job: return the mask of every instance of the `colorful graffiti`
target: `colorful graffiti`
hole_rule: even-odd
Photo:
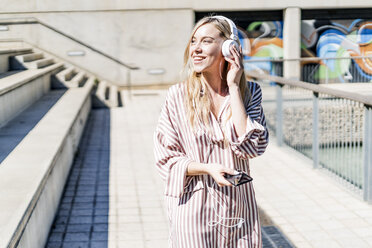
[[[281,64],[273,63],[269,61],[273,58],[283,58],[283,39],[282,35],[283,29],[283,21],[271,21],[269,22],[254,22],[250,23],[246,29],[239,29],[239,36],[242,46],[243,50],[244,58],[247,62],[244,67],[248,70],[262,70],[268,72],[272,75],[280,75],[282,70]],[[254,60],[254,63],[249,62],[249,60]]]
[[[372,56],[372,21],[360,19],[354,20],[303,20],[301,24],[301,56],[309,58],[322,58],[317,61],[309,61],[301,63],[302,69],[302,80],[315,83],[322,83],[326,78],[328,82],[367,82],[372,81],[372,59],[364,58],[355,58],[361,56]],[[246,69],[257,69],[266,71],[271,74],[280,75],[280,66],[270,62],[266,59],[283,57],[283,44],[282,37],[283,23],[279,21],[271,22],[252,22],[244,29],[240,29],[239,34],[242,44],[244,54],[247,61],[245,64]],[[249,63],[249,60],[263,60],[262,62],[254,63]]]

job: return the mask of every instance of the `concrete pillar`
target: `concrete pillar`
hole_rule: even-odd
[[[300,58],[301,54],[301,9],[297,7],[291,7],[284,9],[283,16],[284,23],[283,32],[283,53],[284,59],[295,59]],[[285,61],[283,64],[283,76],[287,78],[299,80],[301,74],[300,61]]]

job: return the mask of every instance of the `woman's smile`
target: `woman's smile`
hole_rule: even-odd
[[[198,55],[194,56],[193,55],[193,60],[194,64],[200,64],[205,58],[205,56],[201,56]]]

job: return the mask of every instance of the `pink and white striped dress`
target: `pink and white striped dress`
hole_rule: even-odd
[[[193,161],[203,163],[218,163],[230,168],[242,170],[249,174],[249,159],[258,156],[264,152],[268,143],[268,133],[261,104],[262,94],[258,83],[248,82],[250,91],[244,103],[248,115],[246,133],[238,138],[233,126],[232,118],[227,122],[226,127],[220,127],[229,114],[229,104],[230,100],[228,96],[217,118],[211,113],[210,119],[213,133],[207,131],[200,125],[195,134],[188,121],[184,103],[185,91],[185,85],[181,83],[173,86],[169,89],[154,136],[156,165],[161,176],[165,182],[165,197],[170,227],[169,247],[176,248],[257,247],[262,247],[261,230],[253,186],[251,182],[237,187],[219,187],[209,175],[187,176],[186,172],[188,164]],[[244,219],[241,228],[237,226],[242,219]],[[224,140],[224,135],[228,141],[228,146]]]

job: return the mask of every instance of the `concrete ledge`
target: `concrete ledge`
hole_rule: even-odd
[[[0,48],[0,54],[8,54],[19,53],[23,53],[32,52],[32,48]]]
[[[91,91],[93,87],[93,80],[88,80],[84,87],[68,90],[33,129],[9,155],[0,166],[0,247],[20,247],[35,248],[44,247],[52,222],[54,218],[68,173],[71,165],[91,107]]]
[[[39,99],[44,94],[50,90],[50,76],[54,73],[58,72],[63,65],[62,63],[58,63],[42,69],[34,70],[28,70],[0,79],[0,127],[6,124],[10,120],[25,109],[25,108]]]
[[[30,48],[0,48],[0,73],[3,73],[8,71],[9,69],[9,57],[32,52],[32,49]]]

